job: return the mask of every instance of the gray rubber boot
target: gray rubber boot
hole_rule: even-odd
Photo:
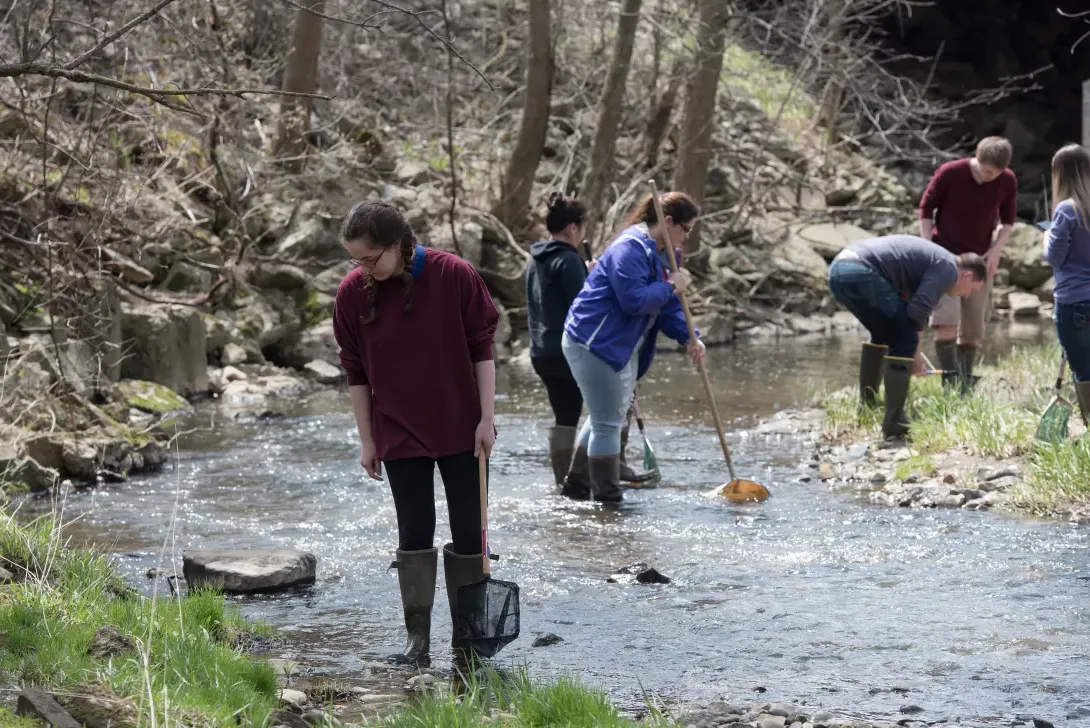
[[[878,391],[881,384],[885,359],[889,346],[875,344],[867,342],[863,344],[860,361],[859,380],[861,405],[865,407],[872,407],[876,404]]]
[[[457,594],[460,587],[479,582],[484,579],[483,564],[483,555],[479,553],[474,555],[461,555],[453,552],[453,544],[446,544],[443,548],[443,561],[448,601],[453,626],[457,620]],[[452,634],[451,646],[456,650],[465,650],[468,646]]]
[[[404,653],[389,658],[393,662],[423,666],[429,666],[431,617],[435,594],[438,549],[432,548],[418,551],[397,551],[397,569],[407,636],[407,644]]]
[[[1080,412],[1084,425],[1090,427],[1090,381],[1075,382],[1076,391]]]
[[[590,479],[588,457],[586,447],[577,447],[573,456],[570,470],[563,482],[563,486],[560,495],[577,500],[586,500],[590,498]]]
[[[956,353],[957,357],[957,366],[959,387],[961,394],[965,395],[970,393],[973,388],[973,370],[975,362],[977,350],[976,346],[958,344]]]
[[[947,341],[936,341],[935,344],[936,357],[938,362],[938,367],[945,372],[954,372],[959,369],[958,365],[957,346],[955,339]]]
[[[594,500],[603,503],[620,503],[623,499],[623,492],[620,485],[620,478],[619,455],[614,456],[589,458],[589,466],[591,489]]]
[[[562,485],[571,467],[577,432],[575,427],[555,426],[550,428],[548,445],[550,462],[554,475],[554,482],[558,485]]]
[[[885,417],[883,423],[883,435],[887,438],[905,437],[909,430],[909,421],[905,412],[905,404],[908,395],[914,362],[913,358],[886,356],[885,387]]]

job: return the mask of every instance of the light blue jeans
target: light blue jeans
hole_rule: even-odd
[[[620,440],[621,430],[628,410],[632,402],[638,367],[639,345],[634,351],[633,356],[620,372],[614,371],[610,365],[573,340],[565,333],[562,340],[562,350],[585,401],[589,415],[580,432],[577,441],[577,447],[586,447],[589,457],[607,457],[619,455],[621,446]]]

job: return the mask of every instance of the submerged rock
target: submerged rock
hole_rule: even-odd
[[[190,589],[201,588],[215,588],[230,593],[247,593],[277,591],[298,585],[315,583],[316,559],[312,553],[294,550],[196,550],[187,552],[183,555],[183,575]]]

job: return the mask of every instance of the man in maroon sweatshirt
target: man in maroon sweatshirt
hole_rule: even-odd
[[[936,171],[922,197],[919,208],[920,237],[934,241],[954,254],[975,253],[985,258],[988,274],[987,283],[981,290],[965,298],[945,296],[931,314],[931,325],[935,330],[936,352],[940,367],[946,371],[957,371],[963,393],[969,389],[978,346],[983,340],[990,311],[992,280],[999,266],[1002,251],[1012,232],[1017,210],[1017,178],[1009,168],[1012,152],[1009,141],[1000,137],[987,137],[979,142],[974,156],[946,163]]]

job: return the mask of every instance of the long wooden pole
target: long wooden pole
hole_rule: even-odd
[[[724,427],[718,411],[704,361],[700,360],[696,365],[701,376],[706,395],[713,417],[721,447],[732,481],[737,480],[732,459],[725,436]],[[679,270],[665,222],[665,218],[655,181],[650,179],[649,183],[659,227],[665,242],[668,261],[672,272],[676,274]],[[697,337],[690,308],[685,293],[679,290],[678,294],[682,307],[688,330],[690,341],[696,341]]]

